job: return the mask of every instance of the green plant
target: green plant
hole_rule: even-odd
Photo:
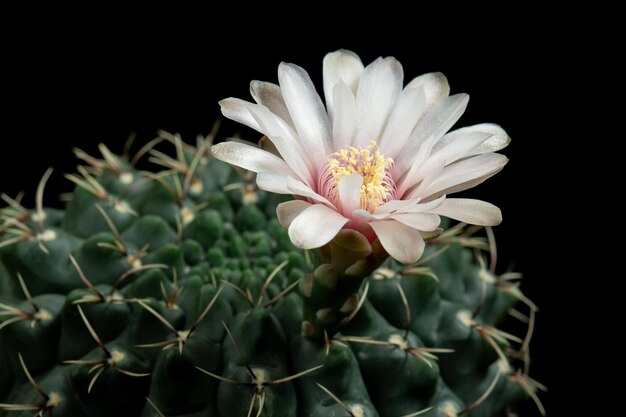
[[[431,241],[419,263],[407,266],[392,261],[360,263],[362,243],[343,232],[333,242],[342,257],[330,263],[323,253],[304,252],[293,247],[286,232],[273,216],[280,197],[256,189],[252,177],[208,156],[211,137],[199,140],[195,147],[183,143],[178,136],[163,133],[160,139],[143,147],[135,157],[115,155],[101,144],[102,160],[75,150],[85,166],[67,177],[77,185],[65,210],[43,208],[44,186],[52,171],[47,171],[36,193],[36,209],[30,210],[4,194],[0,239],[0,415],[81,416],[356,416],[505,416],[540,386],[523,371],[527,358],[529,336],[522,340],[496,329],[509,311],[533,325],[535,307],[518,289],[516,274],[495,275],[494,253],[489,267],[484,259],[494,244],[490,229],[486,238],[476,236],[480,229],[455,226]],[[145,155],[165,170],[154,173],[139,170],[136,163]],[[160,141],[173,143],[175,158],[153,148]],[[528,318],[511,308],[521,299],[530,308]],[[372,275],[364,281],[350,281],[356,267]]]

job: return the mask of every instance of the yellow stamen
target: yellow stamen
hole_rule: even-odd
[[[338,190],[339,182],[345,175],[358,174],[363,178],[363,183],[361,187],[361,208],[372,211],[374,210],[382,203],[389,200],[393,190],[393,185],[390,178],[390,169],[393,163],[393,160],[382,155],[379,150],[376,141],[372,140],[368,146],[359,149],[355,147],[351,146],[347,149],[343,149],[335,153],[329,158],[327,172],[330,187],[334,190]]]

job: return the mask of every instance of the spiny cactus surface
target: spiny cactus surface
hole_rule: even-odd
[[[37,191],[36,206],[32,211],[6,194],[0,229],[0,416],[118,417],[123,416],[253,416],[452,417],[462,415],[477,417],[513,416],[515,406],[542,387],[525,374],[529,337],[519,339],[496,328],[509,313],[533,324],[535,307],[519,291],[515,274],[496,275],[486,260],[493,243],[490,231],[484,239],[478,230],[456,226],[430,242],[420,263],[406,266],[386,260],[338,310],[302,308],[324,304],[347,278],[331,268],[317,268],[316,255],[295,249],[274,214],[281,197],[256,190],[250,176],[208,156],[210,138],[198,140],[197,147],[184,144],[177,135],[165,135],[161,140],[174,148],[173,157],[155,149],[154,142],[141,149],[135,157],[117,156],[101,145],[101,159],[75,150],[83,165],[67,178],[77,184],[64,211],[42,206],[47,171]],[[335,319],[342,317],[332,331],[312,332],[307,326]],[[137,160],[147,157],[163,170],[149,173],[137,168]],[[521,299],[528,314],[511,309]]]

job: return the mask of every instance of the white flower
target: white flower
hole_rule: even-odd
[[[479,200],[446,198],[449,194],[467,189],[479,184],[502,169],[508,160],[505,156],[494,153],[508,145],[510,139],[503,129],[494,124],[481,124],[446,133],[464,113],[469,97],[465,94],[450,95],[446,78],[440,73],[425,74],[414,79],[403,89],[403,68],[395,58],[379,58],[365,68],[354,52],[342,50],[327,54],[323,63],[323,78],[326,108],[317,92],[307,72],[297,65],[282,62],[278,69],[279,85],[256,81],[251,82],[251,94],[258,105],[232,97],[220,102],[223,114],[264,134],[268,139],[261,140],[261,148],[237,142],[227,142],[212,146],[212,153],[219,159],[258,173],[257,184],[261,189],[276,193],[296,195],[298,199],[279,205],[277,212],[280,223],[289,228],[289,236],[296,246],[306,249],[321,247],[333,239],[342,228],[356,229],[372,241],[377,238],[388,253],[400,262],[411,263],[420,258],[424,248],[424,238],[435,233],[440,223],[440,215],[476,225],[496,225],[502,220],[500,210],[492,204]]]

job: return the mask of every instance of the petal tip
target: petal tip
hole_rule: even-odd
[[[259,88],[262,84],[262,82],[258,80],[253,80],[251,81],[250,82],[250,87],[249,87],[251,92],[254,92],[259,89]]]
[[[349,220],[334,210],[322,204],[312,204],[307,207],[298,214],[289,225],[288,234],[293,244],[302,249],[312,249],[320,247],[331,241]]]
[[[437,81],[439,81],[447,83],[447,78],[442,72],[436,71],[437,72],[433,72],[432,75]]]
[[[469,93],[458,93],[457,95],[466,106],[469,101],[470,97]]]
[[[304,210],[312,204],[306,202],[302,200],[293,200],[278,204],[276,210],[277,218],[279,222],[283,227],[288,228],[296,217]]]
[[[236,108],[236,103],[240,102],[240,100],[232,97],[228,97],[218,101],[218,103],[223,113],[224,113],[225,110],[228,110]]]
[[[327,53],[324,58],[324,61],[335,60],[340,60],[348,58],[349,59],[354,59],[359,61],[360,63],[360,57],[354,52],[350,50],[346,49],[338,49],[338,50],[331,52]]]
[[[225,145],[228,142],[224,142],[214,145],[209,149],[210,155],[219,160],[223,160],[223,149]]]
[[[278,67],[278,71],[279,77],[288,72],[293,70],[293,68],[295,65],[295,64],[287,62],[288,61],[281,61]]]
[[[497,226],[501,224],[503,220],[502,213],[500,209],[499,208],[494,206],[493,219],[490,223],[485,226]]]

